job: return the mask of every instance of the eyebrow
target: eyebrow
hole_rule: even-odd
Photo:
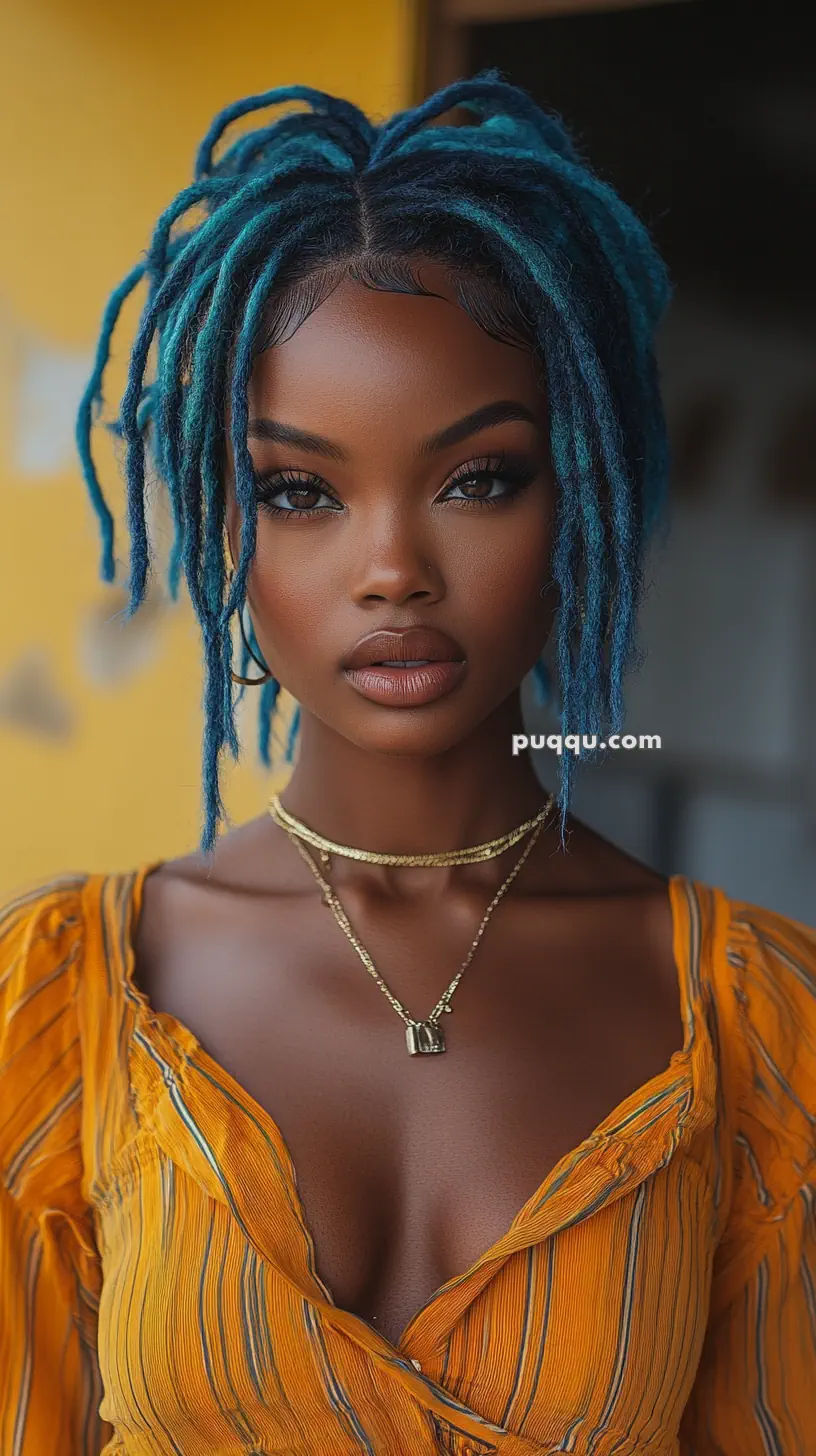
[[[267,418],[258,417],[249,420],[247,430],[248,438],[287,445],[334,460],[344,462],[348,461],[348,455],[342,448],[321,435],[305,431],[278,421]]]
[[[419,455],[424,456],[433,454],[461,443],[480,431],[499,424],[515,421],[528,422],[540,428],[542,420],[521,401],[503,400],[484,405],[426,439],[420,446]],[[248,438],[291,446],[341,462],[348,462],[349,456],[344,449],[327,438],[269,418],[256,417],[249,420],[247,430]]]
[[[487,404],[472,412],[425,440],[419,450],[422,455],[434,453],[461,443],[473,435],[492,426],[513,421],[524,421],[541,428],[542,421],[536,414],[520,401],[504,400]]]

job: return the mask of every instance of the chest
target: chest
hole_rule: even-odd
[[[400,1345],[403,1363],[373,1341],[369,1327],[316,1296],[308,1255],[298,1232],[288,1188],[265,1167],[266,1147],[252,1116],[229,1119],[230,1139],[224,1141],[218,1107],[204,1119],[196,1094],[197,1070],[182,1087],[182,1100],[195,1109],[198,1137],[217,1153],[221,1189],[213,1195],[209,1165],[193,1150],[186,1124],[173,1122],[174,1103],[162,1110],[158,1152],[148,1126],[130,1162],[121,1164],[98,1216],[104,1268],[97,1338],[105,1391],[103,1413],[128,1449],[295,1452],[372,1450],[387,1456],[444,1450],[459,1456],[496,1449],[496,1429],[524,1437],[512,1451],[556,1450],[665,1456],[676,1449],[678,1420],[689,1394],[704,1337],[714,1241],[710,1236],[711,1178],[683,1148],[664,1168],[613,1170],[596,1148],[569,1170],[558,1199],[527,1213],[507,1258],[458,1280],[420,1311]],[[408,1360],[419,1363],[422,1379],[414,1379]]]
[[[261,916],[245,918],[241,935],[189,937],[174,955],[145,963],[141,978],[155,1008],[169,1012],[190,1029],[210,1057],[273,1119],[291,1157],[304,1218],[314,1244],[317,1271],[338,1305],[360,1315],[394,1343],[434,1292],[467,1269],[504,1234],[561,1158],[578,1146],[625,1097],[663,1070],[681,1041],[677,1005],[649,990],[660,978],[641,976],[637,995],[618,972],[599,977],[596,957],[547,946],[535,914],[509,914],[494,924],[456,991],[453,1014],[443,1017],[447,1049],[442,1055],[408,1055],[403,1022],[322,906],[278,906],[273,927]],[[425,1018],[458,967],[469,939],[456,924],[443,925],[413,913],[368,933],[378,969],[412,1016]]]

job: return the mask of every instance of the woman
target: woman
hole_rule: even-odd
[[[546,800],[529,759],[510,752],[520,726],[519,687],[553,633],[564,729],[602,735],[620,724],[644,541],[660,505],[667,467],[651,337],[666,296],[665,274],[640,224],[577,157],[561,125],[492,73],[456,86],[377,128],[348,103],[298,87],[248,99],[219,116],[201,147],[194,182],[160,219],[145,261],[113,295],[80,421],[80,454],[104,531],[104,575],[114,575],[112,523],[90,457],[89,432],[118,308],[144,275],[148,293],[123,402],[134,610],[147,585],[145,440],[168,491],[177,528],[169,575],[186,577],[205,647],[204,829],[201,852],[124,875],[75,876],[16,901],[1,922],[3,1453],[454,1453],[743,1456],[813,1451],[816,1428],[815,935],[802,926],[676,876],[667,882],[570,818],[568,755],[562,761],[558,806]],[[273,812],[220,836],[219,758],[237,747],[230,677],[260,684],[262,728],[282,683],[300,707],[297,764]],[[308,105],[257,127],[213,156],[226,124],[249,112],[292,99]],[[468,126],[426,126],[456,104],[470,108]],[[233,671],[232,627],[241,623],[247,649]]]

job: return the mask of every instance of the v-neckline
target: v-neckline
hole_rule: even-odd
[[[468,1268],[433,1291],[410,1319],[394,1343],[362,1317],[340,1306],[318,1272],[318,1254],[298,1185],[297,1168],[284,1136],[273,1116],[208,1052],[193,1031],[172,1014],[155,1010],[136,981],[134,942],[147,878],[166,862],[159,860],[144,864],[131,874],[124,910],[119,973],[127,997],[135,1009],[134,1037],[147,1051],[154,1070],[163,1065],[155,1088],[160,1097],[171,1089],[175,1078],[187,1085],[188,1067],[197,1071],[252,1122],[279,1161],[278,1171],[305,1248],[305,1263],[312,1289],[297,1285],[306,1296],[324,1305],[353,1338],[365,1333],[364,1343],[397,1357],[401,1365],[414,1349],[418,1332],[432,1320],[433,1311],[462,1288],[469,1287],[486,1268],[530,1241],[523,1236],[533,1218],[539,1223],[543,1208],[552,1201],[553,1233],[566,1222],[575,1222],[593,1210],[589,1207],[558,1225],[558,1211],[566,1191],[576,1197],[581,1186],[592,1207],[599,1206],[656,1170],[676,1150],[682,1133],[711,1114],[713,1107],[713,1079],[693,1075],[694,1057],[705,1055],[694,970],[687,964],[691,882],[681,875],[671,875],[667,883],[671,911],[673,960],[679,987],[684,1036],[682,1048],[673,1053],[667,1066],[619,1101],[585,1139],[559,1159],[514,1216],[508,1228]],[[676,1112],[650,1168],[629,1157],[631,1136],[622,1136],[621,1129],[630,1125],[632,1108],[657,1104],[662,1094],[674,1093],[666,1111]],[[178,1064],[168,1070],[161,1059],[168,1047],[175,1053]],[[264,1259],[271,1256],[263,1241],[251,1240]],[[147,1116],[156,1127],[156,1104],[153,1098]]]

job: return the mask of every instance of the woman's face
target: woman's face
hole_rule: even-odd
[[[376,291],[352,280],[344,280],[287,340],[257,357],[249,392],[249,447],[258,479],[257,549],[248,583],[248,602],[259,644],[273,673],[306,711],[364,750],[411,754],[439,754],[461,741],[511,696],[540,653],[551,628],[552,608],[539,594],[548,579],[554,503],[545,400],[530,352],[491,339],[457,304],[443,267],[426,263],[420,277],[440,298]],[[239,541],[239,514],[230,490],[227,521],[234,555]]]

